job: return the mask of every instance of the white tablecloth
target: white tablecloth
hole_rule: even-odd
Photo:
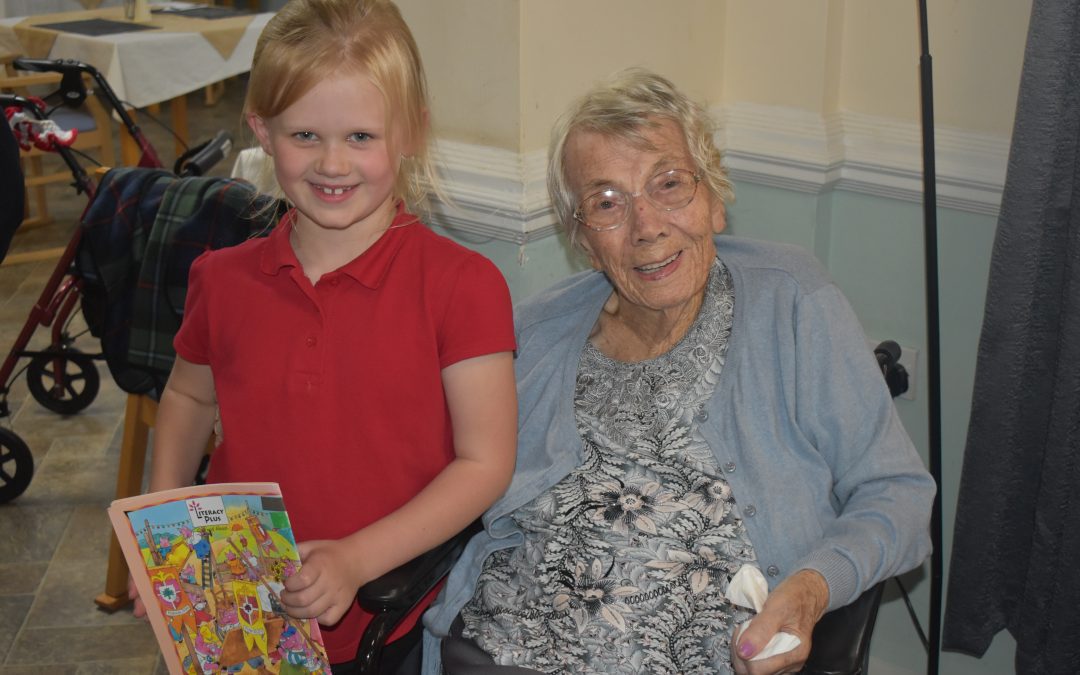
[[[63,32],[56,38],[48,58],[72,58],[88,63],[101,71],[119,98],[137,108],[165,101],[250,70],[252,57],[258,37],[273,12],[254,14],[238,44],[226,59],[201,34],[150,30],[93,37]],[[0,52],[22,52],[22,46],[12,28],[26,17],[0,18]]]
[[[86,9],[85,5],[79,0],[0,0],[0,17],[14,17],[70,11],[74,11]],[[122,6],[123,0],[101,0],[99,7]]]

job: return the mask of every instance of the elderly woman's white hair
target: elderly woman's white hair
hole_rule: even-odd
[[[577,195],[570,189],[565,160],[566,139],[574,132],[585,131],[620,139],[643,149],[650,148],[644,135],[664,120],[671,120],[682,130],[696,170],[714,197],[726,203],[734,195],[713,139],[714,123],[703,107],[687,97],[668,80],[645,69],[635,68],[619,72],[611,80],[596,87],[576,102],[555,124],[549,150],[548,189],[556,216],[566,229],[571,243],[576,241],[577,223],[572,216],[583,195]]]

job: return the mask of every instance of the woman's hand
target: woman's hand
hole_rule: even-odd
[[[281,601],[290,615],[300,618],[316,618],[321,625],[332,625],[337,623],[350,607],[361,584],[353,564],[349,548],[342,540],[315,540],[299,543],[298,548],[302,563],[300,570],[284,581],[285,590],[281,594]]]
[[[824,613],[829,601],[828,585],[820,573],[810,570],[801,570],[777,586],[769,595],[762,610],[753,620],[749,627],[732,639],[732,659],[735,672],[739,675],[771,675],[781,673],[796,673],[800,671],[809,655],[813,628]],[[777,632],[785,632],[800,638],[801,644],[791,651],[758,661],[750,661],[752,657],[761,651]]]

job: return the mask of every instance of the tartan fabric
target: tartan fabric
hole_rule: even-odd
[[[186,295],[188,272],[193,261],[205,251],[236,245],[250,238],[269,234],[280,213],[270,197],[258,194],[252,185],[243,181],[210,177],[175,178],[166,189],[147,241],[135,288],[127,358],[131,365],[158,373],[164,378],[171,369],[175,356],[173,337],[180,327]]]
[[[190,263],[204,251],[237,244],[253,236],[267,234],[280,213],[268,196],[258,195],[250,184],[235,180],[209,177],[179,178],[165,170],[141,168],[117,168],[106,173],[82,220],[83,232],[75,269],[84,282],[83,309],[92,332],[99,337],[110,373],[121,389],[129,393],[158,395],[176,357],[171,341],[180,324]]]
[[[166,187],[175,178],[169,172],[157,169],[135,168],[116,168],[103,175],[98,189],[82,217],[82,234],[75,262],[77,272],[83,281],[82,302],[83,312],[94,335],[100,339],[103,353],[111,374],[120,388],[129,393],[150,393],[157,387],[153,375],[130,367],[126,356],[135,283],[141,263],[147,239]]]

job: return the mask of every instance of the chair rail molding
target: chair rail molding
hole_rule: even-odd
[[[433,221],[453,233],[463,235],[466,240],[478,238],[506,241],[521,245],[556,234],[558,229],[546,189],[546,150],[542,149],[523,154],[508,150],[440,139],[436,143],[434,158],[439,171],[443,189],[451,200],[449,204],[436,198],[432,200]]]
[[[720,124],[717,143],[723,150],[726,164],[734,181],[745,181],[816,194],[833,188],[920,203],[922,199],[922,162],[921,129],[917,123],[844,111],[822,116],[806,111],[767,105],[742,103],[711,111]],[[935,135],[938,206],[992,216],[998,214],[1008,158],[1009,138],[937,125]]]
[[[918,203],[922,202],[922,155],[920,126],[915,123],[845,111],[824,116],[804,110],[748,103],[740,103],[710,110],[719,123],[716,139],[733,180],[812,194],[841,190]],[[525,153],[449,140],[438,140],[434,155],[450,205],[435,199],[432,209],[433,222],[466,239],[499,240],[521,245],[556,234],[558,228],[546,192],[546,151],[541,149]],[[997,217],[1008,159],[1009,138],[939,126],[935,130],[938,205],[942,207]]]

